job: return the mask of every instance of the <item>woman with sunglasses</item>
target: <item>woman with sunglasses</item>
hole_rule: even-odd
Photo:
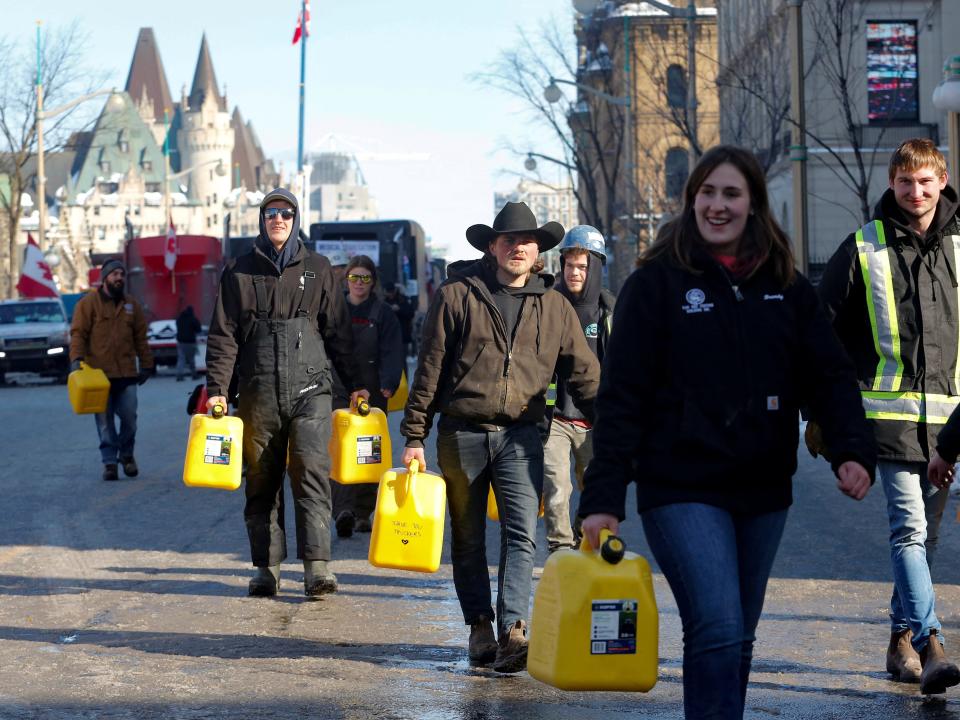
[[[356,255],[348,263],[345,271],[347,288],[346,299],[352,322],[354,349],[354,377],[357,385],[369,391],[369,404],[386,412],[387,402],[399,386],[405,362],[401,328],[398,320],[391,308],[376,296],[377,278],[376,265],[367,255]],[[367,532],[371,530],[370,517],[375,507],[377,486],[372,484],[346,485],[331,483],[333,490],[333,515],[338,537],[350,537],[354,531]],[[349,406],[348,392],[334,379],[334,409]]]
[[[682,621],[684,705],[686,719],[742,719],[755,635],[766,587],[792,499],[791,479],[796,469],[800,407],[807,406],[822,423],[841,492],[859,501],[866,495],[873,478],[877,450],[862,408],[855,370],[840,345],[809,281],[795,271],[789,240],[771,215],[763,171],[749,151],[720,145],[705,153],[687,180],[682,211],[664,226],[619,295],[596,403],[593,458],[587,470],[579,511],[584,534],[595,548],[602,527],[615,533],[625,517],[627,485],[636,482],[638,506],[648,544],[674,595]]]

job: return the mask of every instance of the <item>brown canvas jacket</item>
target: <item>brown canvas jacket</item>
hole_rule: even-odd
[[[449,278],[436,292],[424,323],[420,355],[401,428],[409,447],[421,446],[428,433],[436,412],[472,423],[494,425],[541,421],[544,417],[547,389],[554,372],[567,381],[572,399],[586,416],[593,419],[592,405],[599,383],[600,368],[596,356],[590,351],[572,305],[561,294],[549,288],[554,279],[548,275],[533,275],[528,283],[529,292],[519,318],[511,351],[503,319],[485,283],[486,260],[452,264]]]
[[[86,364],[102,370],[110,378],[132,378],[138,376],[137,357],[143,369],[153,369],[154,360],[146,338],[147,325],[141,305],[131,295],[125,295],[122,302],[118,303],[106,297],[98,288],[91,291],[78,302],[75,308],[71,328],[70,360],[83,359]]]

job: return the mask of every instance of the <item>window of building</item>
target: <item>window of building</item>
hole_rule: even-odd
[[[669,107],[674,108],[682,108],[686,105],[687,95],[687,86],[685,72],[683,67],[674,63],[668,67],[666,76],[667,88],[667,99]]]
[[[142,170],[145,172],[151,172],[153,168],[152,161],[148,160],[144,160],[142,163]]]
[[[157,193],[161,192],[161,183],[157,182],[146,182],[145,185],[145,191],[152,193]]]
[[[918,83],[917,23],[913,21],[871,21],[867,21],[867,60],[868,117],[870,124],[919,122]]]
[[[100,169],[101,173],[105,174],[109,174],[111,169],[110,161],[101,161],[99,165],[100,165]]]
[[[118,131],[117,144],[120,152],[126,154],[129,150],[129,144],[127,140],[125,131],[123,130]]]
[[[676,147],[668,150],[665,160],[665,192],[667,197],[671,199],[678,199],[681,195],[688,176],[689,168],[688,150]]]

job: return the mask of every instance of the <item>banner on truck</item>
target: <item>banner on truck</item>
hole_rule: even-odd
[[[379,241],[343,241],[321,240],[315,242],[315,251],[328,258],[332,266],[347,264],[351,258],[357,255],[366,255],[372,259],[375,265],[379,266]]]

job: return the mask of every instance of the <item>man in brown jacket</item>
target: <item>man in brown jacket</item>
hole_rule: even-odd
[[[125,269],[121,260],[108,260],[101,268],[101,287],[89,293],[77,303],[72,321],[70,355],[72,369],[78,369],[81,361],[91,367],[101,369],[110,380],[110,391],[106,413],[95,414],[102,461],[104,465],[103,479],[109,481],[118,480],[118,459],[128,477],[137,476],[138,469],[134,456],[137,413],[137,386],[143,384],[154,371],[154,360],[146,339],[146,321],[140,304],[131,296],[125,293]],[[118,436],[115,417],[119,417],[120,427]]]
[[[449,278],[435,294],[423,328],[419,360],[400,431],[407,439],[403,463],[416,459],[425,467],[423,445],[437,410],[441,413],[438,426],[438,461],[446,481],[451,520],[454,581],[466,625],[470,625],[469,656],[477,664],[490,663],[498,672],[515,672],[526,668],[527,645],[526,627],[534,561],[536,524],[543,486],[543,449],[537,424],[544,417],[547,388],[555,371],[564,380],[577,407],[590,419],[599,379],[599,364],[588,346],[574,310],[565,297],[550,289],[554,277],[537,272],[538,253],[556,246],[565,234],[561,225],[552,221],[539,228],[533,214],[524,203],[507,203],[491,226],[473,225],[466,232],[468,241],[485,255],[479,260],[454,263],[448,269]],[[491,484],[497,501],[501,523],[497,610],[499,641],[494,639],[485,539],[487,497]]]

